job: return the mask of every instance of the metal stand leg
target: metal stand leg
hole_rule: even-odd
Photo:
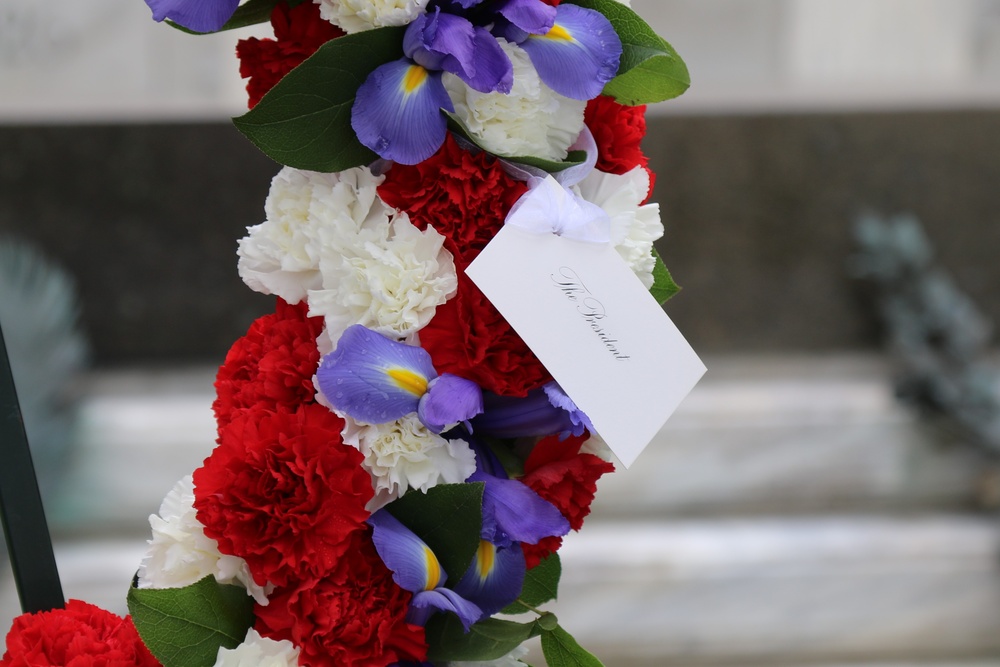
[[[64,606],[65,602],[36,477],[18,401],[3,335],[0,328],[0,514],[22,610],[26,612],[44,611]]]

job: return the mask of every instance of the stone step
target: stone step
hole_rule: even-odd
[[[721,357],[707,359],[709,371],[630,470],[601,479],[593,513],[598,516],[634,515],[637,510],[649,515],[764,512],[769,513],[881,510],[977,506],[988,492],[996,469],[980,451],[918,418],[915,413],[895,400],[888,365],[874,354],[793,357]]]
[[[593,516],[601,518],[646,516],[849,511],[972,507],[978,503],[985,482],[994,474],[975,449],[948,443],[893,400],[887,367],[875,356],[843,355],[827,357],[708,358],[709,372],[631,469],[602,478]],[[213,369],[195,368],[170,372],[137,370],[100,373],[84,381],[80,451],[61,498],[50,510],[55,529],[72,532],[145,531],[145,519],[177,479],[195,469],[214,446],[215,428],[211,413]]]
[[[963,667],[1000,667],[1000,525],[993,518],[941,514],[905,517],[847,515],[820,517],[762,517],[590,523],[582,533],[569,536],[562,551],[563,575],[558,603],[544,606],[558,615],[562,624],[610,667],[717,666],[728,667],[870,665],[896,667],[913,664]],[[123,614],[126,589],[144,550],[143,538],[61,542],[57,543],[57,557],[67,596],[85,599]],[[0,581],[0,626],[7,627],[18,605],[7,573]]]
[[[667,665],[783,665],[902,661],[932,662],[959,659],[1000,659],[1000,527],[994,518],[937,515],[906,518],[860,516],[780,517],[593,524],[567,539],[562,553],[563,578],[558,602],[551,607],[562,624],[610,667],[648,667]]]

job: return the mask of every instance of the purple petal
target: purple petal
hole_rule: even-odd
[[[239,0],[146,0],[146,4],[152,11],[154,20],[161,21],[168,19],[190,30],[197,32],[211,32],[218,31],[231,17],[239,5]]]
[[[440,586],[446,581],[447,577],[436,556],[423,541],[394,517],[387,510],[379,510],[370,516],[367,521],[373,528],[373,541],[377,551],[383,562],[393,573],[393,580],[402,588],[414,593],[431,590]]]
[[[344,332],[337,344],[337,348],[322,360],[316,374],[320,390],[331,406],[358,421],[375,424],[396,420],[417,410],[419,401],[436,375],[429,355],[424,349],[393,341],[361,325],[353,325]]]
[[[568,416],[573,427],[567,432],[560,433],[565,437],[569,435],[578,436],[582,435],[585,430],[595,430],[588,416],[580,409],[555,381],[545,384],[542,389],[553,406],[562,409]]]
[[[483,611],[483,617],[491,616],[516,600],[520,594],[523,586],[526,570],[525,559],[520,544],[499,548],[487,541],[483,540],[469,568],[455,589],[460,595],[474,603]]]
[[[502,438],[509,438],[552,435],[573,429],[573,424],[568,413],[564,410],[556,407],[541,389],[531,391],[525,398],[506,397],[488,393],[484,395],[484,412],[472,420],[472,425],[476,433]]]
[[[482,389],[472,381],[453,375],[445,373],[430,382],[427,393],[420,398],[417,415],[427,428],[436,433],[440,433],[451,425],[471,419],[483,411],[483,402]]]
[[[404,36],[403,47],[405,55],[428,70],[439,70],[446,69],[458,74],[464,63],[470,62],[475,58],[474,49],[475,28],[466,18],[442,12],[436,7],[435,10],[421,15],[408,26]]]
[[[545,34],[550,31],[557,16],[557,9],[538,0],[501,0],[496,11],[508,21],[515,26],[526,33],[535,34]]]
[[[509,93],[513,83],[513,70],[511,62],[490,32],[483,28],[475,26],[465,18],[436,10],[432,13],[423,14],[409,25],[404,37],[404,53],[420,65],[429,70],[445,70],[458,76],[476,91]]]
[[[444,141],[447,131],[447,121],[441,110],[454,111],[453,105],[441,81],[439,72],[430,72],[405,58],[381,66],[374,70],[359,88],[352,110],[352,126],[360,142],[383,158],[410,165],[418,163],[432,156]]]
[[[543,499],[532,489],[518,480],[493,478],[485,480],[483,504],[483,521],[484,529],[482,537],[496,544],[505,545],[512,541],[517,542],[537,543],[543,538],[551,536],[562,536],[569,532],[570,527],[567,520],[554,505]],[[490,525],[492,534],[486,534],[486,525]]]
[[[466,67],[465,74],[448,70],[458,75],[472,88],[480,92],[500,92],[506,94],[511,91],[513,83],[513,66],[509,58],[497,42],[495,37],[485,28],[476,27],[474,41],[475,57],[472,63],[473,67]]]
[[[557,9],[556,21],[551,30],[543,35],[531,35],[520,45],[528,54],[542,81],[556,92],[572,99],[589,100],[600,94],[606,83],[616,75],[622,50],[621,41],[608,20],[599,12],[568,4],[560,4]]]
[[[407,622],[419,625],[424,625],[429,617],[436,611],[449,611],[456,614],[467,632],[473,623],[477,622],[483,615],[482,610],[475,604],[465,599],[453,590],[441,588],[429,591],[419,592],[411,599]]]

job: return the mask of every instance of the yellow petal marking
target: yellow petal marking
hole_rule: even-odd
[[[424,554],[427,567],[427,581],[425,586],[425,590],[432,590],[438,587],[441,582],[441,568],[438,560],[433,552],[425,544],[424,549]]]
[[[494,567],[496,550],[494,545],[490,542],[485,540],[481,540],[477,553],[477,562],[479,570],[479,575],[481,580],[485,580],[492,571]]]
[[[574,42],[574,39],[570,32],[560,25],[554,24],[550,31],[544,35],[548,39]]]
[[[403,79],[403,90],[405,94],[411,94],[419,88],[424,83],[429,73],[421,66],[414,64],[409,67]]]
[[[392,368],[387,370],[387,374],[400,388],[413,394],[418,397],[427,392],[428,380],[422,376],[407,369],[401,368]]]

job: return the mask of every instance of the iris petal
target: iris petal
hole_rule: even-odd
[[[509,59],[490,32],[484,28],[475,26],[464,17],[441,12],[438,7],[432,12],[425,13],[409,25],[404,36],[404,54],[429,70],[445,70],[458,76],[471,87],[480,92],[509,92],[513,83],[513,67]]]
[[[383,562],[393,573],[393,580],[402,588],[414,593],[431,590],[443,584],[447,577],[436,557],[427,545],[386,510],[381,510],[371,515],[367,521],[373,528],[373,541],[377,551]]]
[[[517,542],[537,543],[544,537],[565,535],[571,529],[568,521],[555,506],[542,498],[532,489],[518,480],[493,478],[485,480],[483,504],[484,526],[490,525],[494,531],[492,535],[483,534],[482,537],[500,545],[505,545],[512,541]],[[488,523],[487,517],[493,518]]]
[[[558,9],[537,0],[501,0],[496,10],[503,17],[512,24],[524,32],[532,34],[544,34],[550,31],[556,18]]]
[[[483,401],[482,390],[472,381],[453,375],[445,373],[432,381],[426,394],[421,397],[418,408],[418,415],[422,423],[435,433],[441,433],[449,425],[469,420],[483,411]]]
[[[453,590],[443,588],[439,588],[434,590],[421,592],[413,596],[410,603],[410,612],[407,616],[408,622],[420,625],[424,625],[429,617],[436,611],[447,611],[454,612],[458,617],[466,631],[483,616],[482,610],[475,604],[467,600]]]
[[[152,11],[154,20],[159,21],[167,19],[196,32],[211,32],[218,31],[231,17],[239,5],[239,0],[146,0],[146,4]]]
[[[454,111],[453,105],[441,81],[441,72],[431,72],[405,58],[381,66],[374,70],[359,88],[352,110],[351,124],[360,142],[383,158],[406,164],[416,164],[432,156],[444,141],[447,131],[447,121],[441,110]]]
[[[568,413],[564,410],[556,407],[542,389],[535,389],[523,398],[484,394],[484,411],[471,421],[476,433],[502,438],[510,438],[549,435],[573,430],[573,424]]]
[[[572,425],[568,431],[560,433],[563,438],[569,435],[581,436],[585,430],[595,431],[589,418],[572,400],[555,381],[546,384],[542,388],[551,405],[565,411]]]
[[[392,421],[417,410],[420,398],[425,393],[428,383],[437,376],[429,355],[424,349],[393,341],[361,325],[353,325],[346,330],[338,342],[337,348],[323,359],[317,371],[317,384],[331,406],[359,421],[374,424]]]
[[[522,590],[526,569],[525,559],[520,544],[514,544],[508,547],[499,548],[484,539],[481,544],[469,568],[455,589],[460,595],[476,604],[482,610],[484,617],[491,616],[516,600]]]
[[[520,45],[528,54],[542,81],[556,92],[572,99],[589,100],[600,94],[605,84],[615,76],[618,70],[622,47],[620,39],[608,20],[598,12],[570,4],[560,4],[557,9],[556,20],[551,30],[544,34],[532,34]]]

